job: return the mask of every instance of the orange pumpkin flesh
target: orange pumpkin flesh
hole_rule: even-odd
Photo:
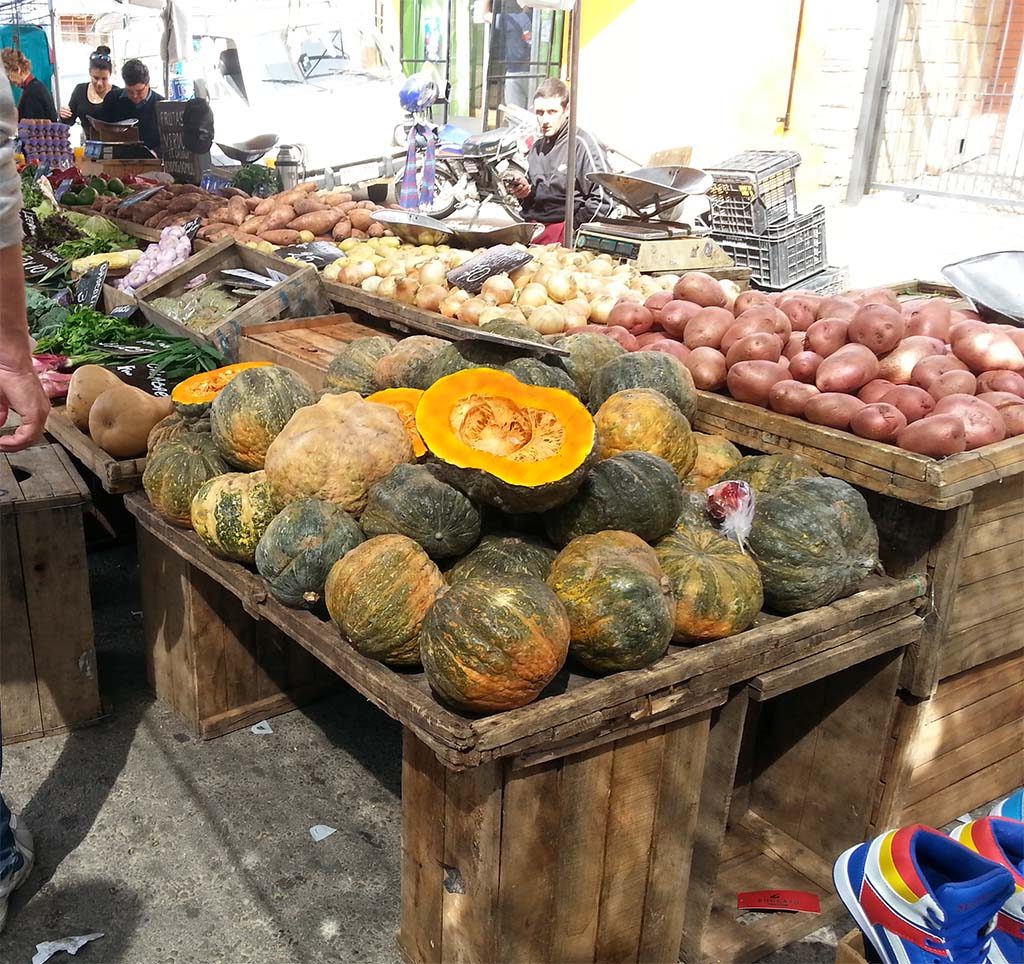
[[[393,388],[379,391],[367,397],[365,401],[385,405],[397,412],[408,435],[412,444],[415,457],[419,458],[426,454],[427,449],[416,427],[416,410],[421,397],[425,393],[421,390],[409,388]]]
[[[233,378],[241,372],[250,368],[269,366],[270,362],[258,361],[234,364],[195,375],[178,384],[172,391],[171,397],[177,411],[182,414],[199,416],[205,412],[214,399]]]

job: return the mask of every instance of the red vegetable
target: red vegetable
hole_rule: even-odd
[[[909,425],[897,434],[897,444],[906,450],[936,458],[942,458],[963,452],[966,447],[966,433],[963,420],[957,416],[940,414],[930,416]]]
[[[709,307],[697,311],[686,323],[683,339],[688,348],[693,349],[703,347],[720,348],[724,334],[735,324],[735,318],[725,308]],[[663,310],[663,326],[670,332],[666,319],[668,307]]]
[[[899,432],[907,426],[907,420],[903,413],[891,404],[881,402],[867,405],[853,416],[850,423],[851,430],[858,436],[880,442],[894,442]]]
[[[762,407],[767,406],[769,393],[774,384],[788,378],[788,370],[776,362],[760,360],[742,361],[729,368],[726,381],[729,392],[736,400],[758,405]]]
[[[658,322],[666,332],[676,338],[683,338],[685,329],[689,321],[702,310],[701,307],[691,302],[673,300],[665,304],[659,313]]]
[[[951,415],[960,418],[964,424],[966,449],[971,450],[1003,440],[1006,435],[1005,425],[999,411],[987,403],[971,395],[949,395],[936,404],[935,415]]]
[[[830,392],[820,394],[808,400],[804,410],[804,416],[808,421],[838,429],[844,430],[849,428],[852,418],[866,406],[854,396],[843,393]]]
[[[684,364],[690,372],[696,388],[702,390],[715,390],[725,386],[727,377],[727,367],[724,355],[716,349],[704,346],[693,349],[688,357],[684,360]]]
[[[897,310],[884,304],[866,304],[851,318],[846,335],[850,341],[866,346],[877,355],[884,355],[897,347],[905,333],[905,325],[902,314]]]
[[[665,338],[661,338],[652,342],[642,345],[639,350],[642,351],[655,351],[671,355],[677,358],[681,361],[685,362],[692,352],[681,342]]]
[[[1004,370],[993,370],[981,374],[977,381],[977,388],[979,393],[992,392],[1007,392],[1024,398],[1024,376],[1016,372]]]
[[[883,379],[874,379],[865,385],[858,393],[858,398],[868,404],[873,404],[879,402],[891,390],[896,387],[894,383]]]
[[[607,321],[607,326],[620,326],[635,336],[650,331],[654,324],[654,316],[652,312],[642,305],[632,301],[620,300],[610,311]]]
[[[929,393],[909,385],[899,385],[882,397],[881,401],[892,405],[899,409],[907,419],[908,423],[912,423],[929,415],[935,407],[935,401]]]
[[[847,331],[850,323],[845,320],[834,318],[824,318],[813,323],[807,331],[806,347],[825,358],[834,353],[847,342]]]
[[[770,408],[779,413],[802,418],[807,403],[810,399],[819,394],[818,389],[813,385],[790,379],[785,379],[774,384],[769,392],[768,403]]]
[[[821,392],[833,392],[854,393],[876,377],[878,370],[878,361],[871,349],[859,344],[848,344],[823,360],[816,373],[815,384]]]

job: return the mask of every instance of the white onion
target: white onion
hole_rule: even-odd
[[[552,272],[545,285],[548,293],[552,300],[559,303],[563,303],[576,297],[578,293],[578,288],[570,273],[566,271]]]
[[[515,294],[515,284],[507,274],[499,274],[486,279],[482,286],[482,294],[493,297],[499,306],[511,302]]]
[[[552,305],[534,309],[526,323],[533,329],[542,334],[556,334],[565,331],[567,323],[565,314],[559,306]]]
[[[521,290],[517,299],[517,305],[535,308],[547,304],[548,300],[548,293],[546,288],[542,285],[538,283],[529,283]]]

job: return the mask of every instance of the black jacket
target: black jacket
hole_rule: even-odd
[[[106,99],[99,104],[95,104],[90,101],[88,96],[89,82],[79,83],[74,89],[68,103],[72,116],[67,122],[70,126],[80,120],[87,136],[91,136],[90,132],[89,119],[93,116],[100,115],[106,103]],[[113,93],[119,93],[122,89],[114,85],[107,96]]]
[[[564,221],[567,192],[568,140],[568,124],[552,137],[541,137],[535,142],[528,155],[528,177],[532,192],[522,203],[522,213],[526,220],[549,224]],[[579,225],[610,214],[614,203],[604,190],[590,182],[585,175],[589,173],[609,170],[604,150],[594,137],[578,128],[576,142],[575,224]]]
[[[137,118],[141,141],[159,157],[161,154],[161,146],[156,114],[156,104],[165,98],[151,89],[148,99],[139,105],[134,104],[123,89],[113,89],[104,100],[101,110],[92,115],[101,121],[113,123]]]
[[[49,90],[39,79],[33,77],[23,86],[18,105],[18,114],[19,120],[42,119],[55,122],[59,119],[52,95]]]

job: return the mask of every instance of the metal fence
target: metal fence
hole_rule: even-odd
[[[851,192],[866,189],[901,191],[909,195],[933,194],[1024,208],[1024,0],[880,0],[878,24],[869,72]]]

